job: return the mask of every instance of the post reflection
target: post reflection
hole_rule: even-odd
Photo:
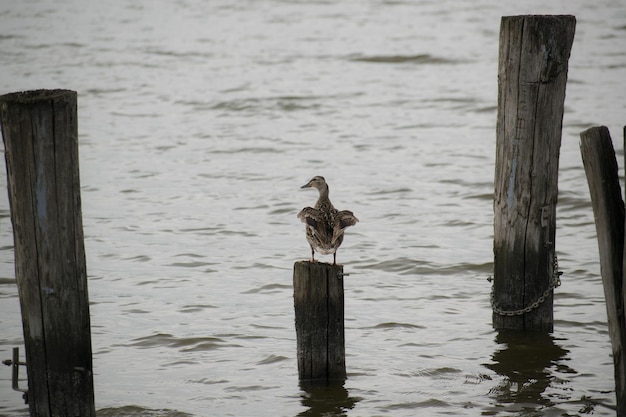
[[[356,397],[350,397],[348,391],[344,386],[345,381],[340,380],[338,381],[300,381],[301,395],[301,404],[308,408],[297,416],[303,417],[315,417],[346,416],[348,410],[352,409],[360,399]]]
[[[542,406],[552,405],[550,399],[544,395],[545,391],[556,379],[554,373],[557,369],[562,373],[575,373],[575,371],[565,365],[563,360],[569,351],[557,345],[554,338],[549,334],[534,332],[512,331],[508,330],[499,332],[495,340],[501,347],[492,355],[493,363],[484,365],[506,378],[490,391],[500,403],[515,403],[536,404]]]

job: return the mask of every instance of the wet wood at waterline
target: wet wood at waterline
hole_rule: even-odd
[[[553,288],[558,282],[555,253],[555,240],[558,167],[568,62],[574,37],[575,21],[574,16],[514,16],[502,18],[500,32],[498,86],[498,103],[494,209],[494,249],[493,328],[500,329],[531,330],[549,332],[553,330]]]
[[[0,117],[4,142],[10,205],[15,247],[15,270],[23,322],[28,381],[28,401],[31,416],[71,416],[95,417],[89,307],[81,207],[78,155],[77,93],[66,90],[39,90],[0,96]]]
[[[599,248],[601,271],[607,310],[609,333],[611,341],[615,378],[618,416],[626,416],[626,327],[624,299],[624,252],[625,246],[624,241],[625,209],[619,180],[617,160],[608,128],[603,126],[591,128],[581,133],[580,148],[592,202]]]
[[[343,266],[318,262],[300,261],[294,264],[294,273],[293,278],[294,294],[295,323],[297,339],[297,356],[299,380],[342,380],[346,379],[345,354]]]

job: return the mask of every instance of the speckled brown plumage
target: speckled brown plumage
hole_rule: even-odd
[[[319,192],[319,197],[314,208],[306,207],[299,212],[298,218],[306,224],[306,237],[311,249],[312,257],[312,261],[315,261],[314,256],[315,251],[324,254],[333,254],[333,265],[336,265],[336,253],[343,241],[345,228],[354,225],[359,221],[350,210],[345,210],[339,211],[334,207],[329,198],[329,188],[324,178],[320,176],[315,176],[306,184],[300,188],[316,188]]]

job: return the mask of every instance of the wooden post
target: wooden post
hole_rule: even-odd
[[[575,20],[574,16],[515,16],[502,18],[500,36],[498,86],[497,145],[495,176],[494,215],[494,285],[492,297],[493,325],[496,329],[531,330],[549,332],[553,331],[553,288],[559,283],[556,269],[555,242],[558,165],[568,61],[574,36]]]
[[[591,196],[599,248],[601,271],[607,309],[609,333],[612,347],[618,416],[626,416],[626,325],[624,308],[623,263],[624,257],[625,213],[618,173],[618,167],[609,129],[603,126],[591,128],[581,133],[580,148]]]
[[[23,321],[28,381],[28,399],[31,416],[95,416],[88,294],[82,223],[78,161],[77,96],[75,92],[64,90],[42,90],[0,95],[0,118],[4,142],[10,205],[15,247],[15,270]]]
[[[300,261],[294,264],[294,274],[293,279],[294,293],[295,320],[297,340],[297,355],[299,375],[300,380],[346,380],[345,356],[344,311],[343,266],[317,262]]]

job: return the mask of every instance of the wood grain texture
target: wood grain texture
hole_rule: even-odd
[[[75,92],[64,90],[41,90],[0,96],[0,110],[15,247],[15,269],[23,321],[28,378],[28,394],[31,416],[95,416],[93,385],[89,306],[81,208],[78,157],[77,96]]]
[[[510,311],[523,309],[535,301],[549,288],[553,278],[553,264],[555,245],[558,166],[568,61],[574,36],[575,20],[574,16],[515,16],[501,18],[498,84],[498,103],[494,209],[494,302],[499,308]],[[553,328],[552,299],[551,294],[539,307],[528,313],[515,316],[493,315],[493,326],[498,329],[536,330],[550,332]]]
[[[608,128],[603,126],[591,128],[581,133],[580,148],[592,202],[599,248],[601,271],[607,310],[609,333],[612,346],[618,412],[618,416],[626,416],[626,353],[624,349],[626,345],[626,324],[624,308],[624,293],[623,278],[625,210],[619,180],[617,160]]]
[[[344,308],[343,267],[339,265],[333,265],[317,262],[301,261],[295,263],[293,276],[295,321],[297,340],[297,355],[299,375],[300,380],[341,380],[346,378],[345,357]]]

